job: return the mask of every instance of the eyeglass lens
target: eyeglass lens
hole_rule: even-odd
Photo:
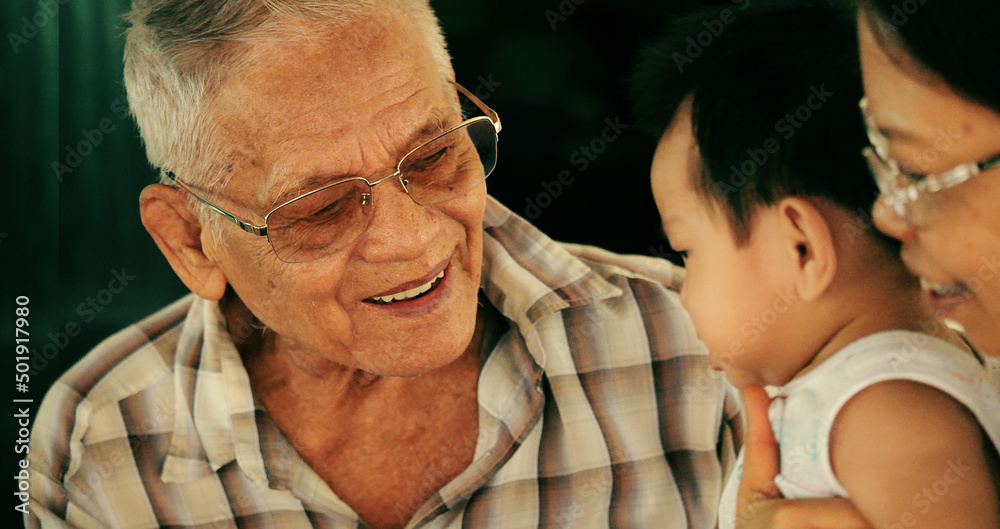
[[[278,258],[287,262],[305,262],[329,255],[349,245],[367,229],[373,198],[372,188],[363,179],[352,179],[324,188],[295,200],[273,211],[267,218],[268,236]],[[468,123],[421,146],[406,156],[400,163],[400,179],[406,191],[416,203],[426,206],[433,205],[462,196],[483,183],[496,164],[496,135],[493,123],[484,117]]]
[[[925,225],[929,220],[931,212],[935,210],[935,205],[939,198],[937,193],[918,193],[918,183],[901,172],[894,166],[883,159],[871,148],[864,150],[864,156],[875,179],[883,200],[893,208],[898,216],[912,226]]]

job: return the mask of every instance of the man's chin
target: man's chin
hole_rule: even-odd
[[[354,320],[354,343],[350,353],[356,366],[366,371],[383,376],[410,377],[422,375],[448,366],[468,351],[475,336],[478,308],[478,288],[460,267],[449,267],[436,298],[429,300],[432,305],[396,315],[393,307],[371,307]]]
[[[366,372],[385,377],[411,378],[427,374],[449,366],[459,359],[468,350],[468,345],[454,344],[442,344],[431,351],[422,352],[400,347],[390,349],[400,353],[369,353],[358,359],[358,367]]]

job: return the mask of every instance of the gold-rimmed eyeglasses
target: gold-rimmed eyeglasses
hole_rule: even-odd
[[[902,169],[897,161],[889,155],[888,139],[879,129],[869,111],[867,98],[862,98],[859,103],[870,145],[862,150],[862,154],[867,162],[879,189],[883,200],[894,209],[897,215],[911,225],[923,225],[929,217],[931,207],[928,195],[958,185],[983,172],[1000,164],[1000,154],[979,162],[967,162],[937,174],[921,174]]]
[[[258,225],[247,221],[217,206],[201,196],[171,172],[164,171],[165,176],[217,213],[225,217],[246,232],[267,238],[277,257],[284,262],[297,263],[312,261],[330,255],[351,244],[367,229],[373,202],[373,187],[395,177],[409,197],[421,206],[431,206],[462,196],[484,183],[495,167],[497,158],[497,144],[501,123],[498,114],[460,85],[453,83],[460,95],[482,114],[467,119],[411,150],[401,157],[394,172],[372,181],[362,177],[353,177],[339,180],[280,203],[264,215],[263,224]]]

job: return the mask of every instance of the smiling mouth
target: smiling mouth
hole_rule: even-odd
[[[403,301],[407,301],[419,298],[423,296],[434,288],[441,281],[445,274],[444,269],[429,282],[410,289],[383,296],[377,296],[363,300],[366,302],[378,305],[386,305]]]
[[[949,284],[950,285],[933,282],[924,278],[921,278],[921,287],[927,291],[942,297],[963,295],[969,292],[968,287],[962,283]]]
[[[932,307],[936,317],[942,319],[946,318],[952,314],[966,299],[971,293],[970,289],[963,283],[957,283],[949,285],[933,282],[921,277],[921,287],[929,293]]]

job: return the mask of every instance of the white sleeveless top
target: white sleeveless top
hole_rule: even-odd
[[[984,359],[985,366],[971,355],[942,340],[927,335],[903,331],[889,331],[866,336],[839,351],[812,371],[782,387],[773,399],[769,409],[769,416],[780,451],[780,472],[774,482],[786,498],[849,497],[833,473],[828,450],[830,429],[844,404],[863,389],[879,382],[890,380],[912,380],[935,388],[951,396],[971,411],[996,447],[1000,451],[1000,360],[993,358]],[[737,492],[743,464],[742,452],[724,490],[719,508],[719,529],[734,528]]]

